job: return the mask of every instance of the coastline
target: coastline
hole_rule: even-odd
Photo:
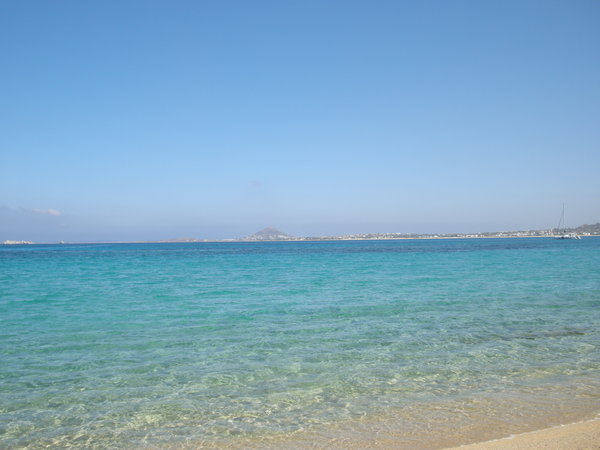
[[[293,437],[252,441],[246,440],[211,443],[204,441],[200,445],[207,448],[256,449],[275,449],[279,448],[296,449],[314,448],[335,449],[367,449],[376,450],[394,448],[402,449],[425,450],[534,450],[542,449],[563,450],[600,450],[600,417],[596,417],[569,423],[543,427],[530,431],[522,431],[511,434],[499,434],[491,430],[479,430],[485,440],[462,444],[455,437],[445,436],[406,435],[398,436],[391,430],[382,433],[378,432],[369,437],[364,436],[360,430],[348,430],[344,435],[338,435],[338,430],[333,430],[329,433],[295,433]],[[472,428],[486,428],[478,424],[472,424]],[[183,448],[194,448],[197,442],[189,446],[184,444]],[[432,434],[437,434],[439,430],[431,428]],[[461,440],[469,442],[472,438]],[[178,445],[172,448],[182,448]]]
[[[376,450],[392,448],[418,450],[507,450],[512,449],[529,450],[542,449],[567,450],[600,449],[600,413],[595,400],[576,395],[582,402],[567,404],[560,401],[544,404],[531,398],[515,405],[515,397],[509,394],[510,400],[475,398],[461,404],[446,402],[413,405],[405,409],[372,414],[314,428],[300,429],[290,433],[218,440],[191,441],[168,444],[166,448],[180,448],[277,449],[281,448],[292,449],[320,448],[327,449],[369,449]]]
[[[211,240],[164,240],[142,241],[102,241],[96,242],[92,241],[88,242],[35,242],[15,244],[8,244],[0,241],[0,246],[10,247],[14,246],[19,247],[33,245],[62,245],[66,246],[73,245],[106,245],[129,244],[167,244],[230,243],[294,243],[337,242],[359,242],[382,241],[419,241],[430,240],[434,241],[441,240],[477,240],[500,239],[530,239],[534,238],[557,239],[553,236],[540,236],[536,235],[528,236],[506,235],[508,236],[448,236],[406,237],[380,238],[314,238],[282,239],[257,240],[235,239]],[[581,239],[594,238],[598,238],[600,235],[581,235]]]
[[[565,450],[596,449],[600,448],[600,418],[595,418],[578,422],[555,426],[548,428],[527,432],[487,441],[447,448],[447,450],[497,450],[512,449],[523,450],[546,449]]]

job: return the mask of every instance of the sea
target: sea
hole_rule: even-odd
[[[585,237],[578,241],[536,238],[351,241],[13,245],[0,246],[0,448],[386,448],[442,448],[595,417],[600,410],[600,237]]]

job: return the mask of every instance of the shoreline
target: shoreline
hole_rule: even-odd
[[[368,415],[336,423],[324,424],[314,428],[301,429],[290,433],[209,440],[167,444],[165,448],[174,449],[203,447],[207,448],[250,449],[300,449],[313,448],[355,450],[376,450],[393,448],[417,450],[535,450],[540,449],[567,450],[600,449],[600,412],[597,407],[597,396],[588,396],[587,401],[575,404],[564,403],[558,399],[545,405],[529,398],[520,404],[514,404],[514,395],[512,399],[503,404],[496,399],[473,398],[471,402],[460,407],[453,403],[417,404],[391,415],[387,413]]]
[[[600,418],[596,417],[590,419],[517,434],[486,441],[446,448],[445,450],[456,450],[460,449],[469,450],[496,450],[510,449],[531,450],[543,448],[551,448],[557,450],[592,449],[600,449]]]

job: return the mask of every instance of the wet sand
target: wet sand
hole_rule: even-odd
[[[510,435],[501,436],[502,430],[485,427],[485,431],[473,423],[467,431],[471,433],[478,429],[483,439],[498,436],[498,438],[475,443],[459,445],[458,442],[472,442],[472,437],[464,436],[460,438],[448,428],[438,429],[433,427],[429,435],[418,433],[412,435],[405,433],[396,434],[392,429],[387,432],[379,431],[375,437],[371,432],[362,433],[356,429],[342,433],[338,430],[328,433],[294,433],[294,437],[253,440],[230,440],[226,442],[193,442],[168,448],[187,449],[192,448],[265,449],[294,449],[369,450],[391,449],[410,450],[579,450],[600,450],[600,417],[578,422]]]
[[[591,420],[534,431],[496,440],[455,447],[452,449],[471,450],[501,450],[505,449],[528,450],[544,449],[561,450],[567,450],[600,449],[600,419],[593,419]]]

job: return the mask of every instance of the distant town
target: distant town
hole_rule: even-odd
[[[256,233],[243,238],[233,239],[230,241],[308,241],[331,240],[384,240],[407,239],[424,239],[477,238],[503,238],[526,237],[552,237],[558,235],[559,231],[555,229],[539,230],[506,231],[492,232],[464,233],[432,234],[400,233],[379,233],[353,234],[337,236],[325,236],[297,237],[288,235],[274,228],[266,228]],[[560,230],[560,234],[566,232],[576,234],[580,236],[596,236],[600,235],[600,223],[590,225],[585,225],[575,228],[568,228],[565,230]]]
[[[600,223],[589,225],[582,225],[576,228],[568,228],[564,230],[551,229],[543,230],[502,231],[492,232],[462,233],[431,234],[405,233],[377,233],[353,234],[334,236],[311,236],[301,237],[289,235],[274,228],[268,227],[246,237],[216,240],[188,237],[144,242],[171,243],[202,242],[246,242],[269,241],[320,241],[343,240],[388,240],[411,239],[444,239],[499,238],[534,237],[553,237],[563,233],[572,233],[582,237],[589,236],[600,236]],[[11,245],[33,244],[36,242],[24,240],[5,240],[0,244]],[[66,244],[63,240],[57,244]]]

